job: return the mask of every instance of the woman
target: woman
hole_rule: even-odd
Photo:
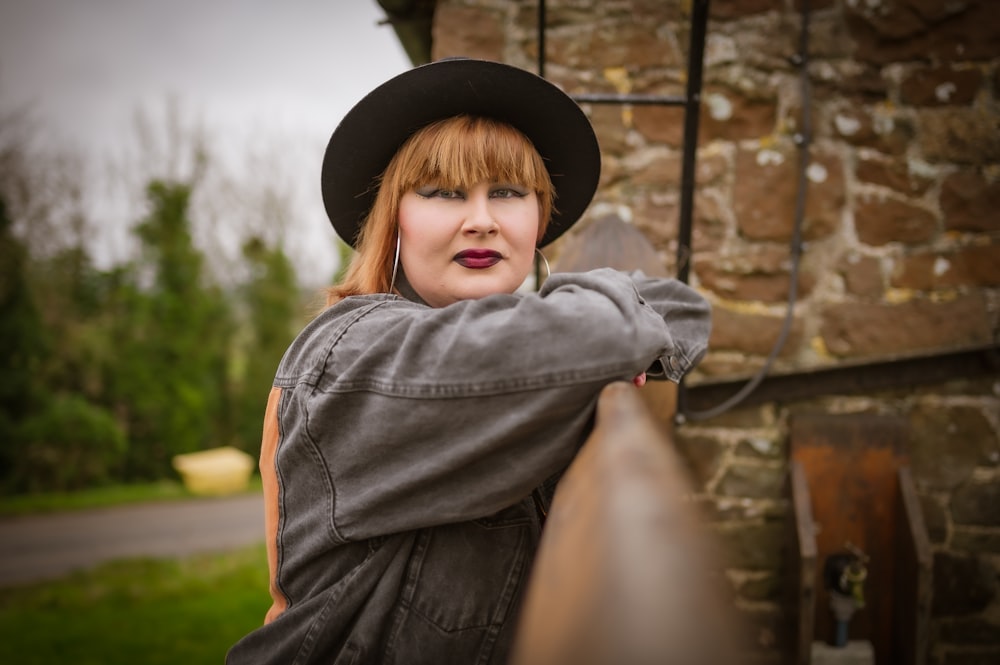
[[[419,67],[385,83],[358,103],[335,130],[325,156],[322,180],[324,200],[335,230],[358,251],[343,283],[330,290],[330,306],[297,337],[279,366],[266,412],[261,459],[273,604],[262,626],[230,649],[228,663],[504,663],[513,637],[517,609],[555,484],[588,433],[598,393],[610,382],[644,377],[645,370],[676,381],[704,354],[709,325],[708,306],[694,291],[673,280],[654,280],[607,270],[550,276],[537,293],[514,293],[531,271],[535,251],[567,230],[588,205],[598,182],[600,163],[597,141],[584,114],[570,98],[538,76],[498,63],[456,58]]]

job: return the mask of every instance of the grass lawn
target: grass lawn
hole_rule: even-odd
[[[267,566],[264,545],[224,554],[199,556],[178,560],[132,560],[113,563],[57,581],[0,590],[0,662],[24,665],[71,663],[78,665],[179,665],[222,664],[226,650],[242,636],[260,624],[270,603],[267,591]]]
[[[196,497],[178,481],[165,480],[160,482],[126,485],[116,485],[73,492],[0,496],[0,516],[14,516],[59,511],[76,510],[152,501],[182,500]],[[250,482],[247,492],[261,492],[260,476],[253,475]]]

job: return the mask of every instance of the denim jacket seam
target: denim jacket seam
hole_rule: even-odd
[[[340,340],[355,323],[382,306],[391,301],[377,301],[369,304],[355,311],[349,313],[344,320],[337,323],[325,344],[322,356],[319,362],[303,371],[290,374],[283,373],[289,369],[297,370],[301,368],[300,363],[294,363],[292,368],[286,367],[284,358],[279,367],[272,385],[284,387],[295,387],[300,385],[315,386],[320,383],[328,365],[330,357]]]
[[[348,588],[351,580],[358,575],[371,555],[359,564],[342,580],[343,584],[332,587],[327,591],[328,597],[310,625],[293,662],[293,665],[310,662],[313,650],[315,648],[317,631],[322,630],[327,624],[326,617],[340,597],[340,590]]]
[[[304,426],[302,436],[307,445],[305,447],[316,460],[323,470],[322,475],[330,503],[330,511],[328,523],[330,541],[335,544],[342,544],[348,542],[340,533],[336,525],[336,506],[337,502],[336,489],[332,480],[332,473],[320,446],[313,438],[310,433],[309,423],[311,416],[308,407],[303,407]]]
[[[285,554],[284,550],[286,519],[287,509],[285,503],[285,492],[286,484],[282,474],[283,468],[278,462],[278,453],[286,443],[283,433],[284,412],[287,407],[287,402],[291,397],[292,392],[283,390],[279,399],[277,424],[279,439],[273,462],[278,486],[277,500],[278,504],[278,522],[274,536],[275,540],[276,558],[274,576],[274,585],[286,600],[289,606],[291,605],[290,595],[284,587],[281,574],[284,566]]]
[[[407,613],[412,611],[412,602],[423,565],[423,561],[429,542],[429,536],[426,529],[422,529],[415,534],[413,549],[409,555],[410,561],[399,594],[399,601],[393,616],[392,624],[387,635],[384,657],[387,661],[395,650],[399,631]],[[419,565],[414,562],[418,557]]]
[[[329,366],[331,356],[333,355],[338,344],[345,334],[359,321],[372,312],[384,305],[384,302],[376,302],[364,307],[355,312],[343,322],[330,338],[316,373],[314,388],[318,388]]]
[[[564,372],[495,380],[490,382],[462,383],[443,383],[439,382],[422,384],[405,383],[371,379],[338,380],[329,385],[315,385],[314,392],[322,394],[331,394],[357,392],[367,392],[416,399],[462,398],[492,396],[578,385],[618,375],[626,376],[635,363],[618,363],[620,364],[598,366],[586,369],[575,369]]]
[[[674,355],[679,356],[681,361],[679,369],[679,373],[678,380],[692,369],[696,362],[707,350],[707,344],[704,344],[687,351],[697,350],[694,354],[685,351],[684,347],[678,346]]]

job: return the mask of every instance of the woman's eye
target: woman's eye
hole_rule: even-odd
[[[522,190],[509,187],[501,187],[493,190],[492,195],[495,198],[500,198],[504,199],[509,198],[520,198],[526,196],[526,192]]]
[[[456,190],[451,190],[429,186],[430,187],[419,188],[415,190],[418,195],[425,198],[435,198],[450,199],[461,198],[462,194]]]

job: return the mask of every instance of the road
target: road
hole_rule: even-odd
[[[246,495],[133,505],[66,513],[0,519],[0,587],[4,587],[57,578],[76,570],[84,569],[115,559],[148,557],[159,558],[186,556],[204,552],[223,551],[263,542],[263,509],[261,495]]]

